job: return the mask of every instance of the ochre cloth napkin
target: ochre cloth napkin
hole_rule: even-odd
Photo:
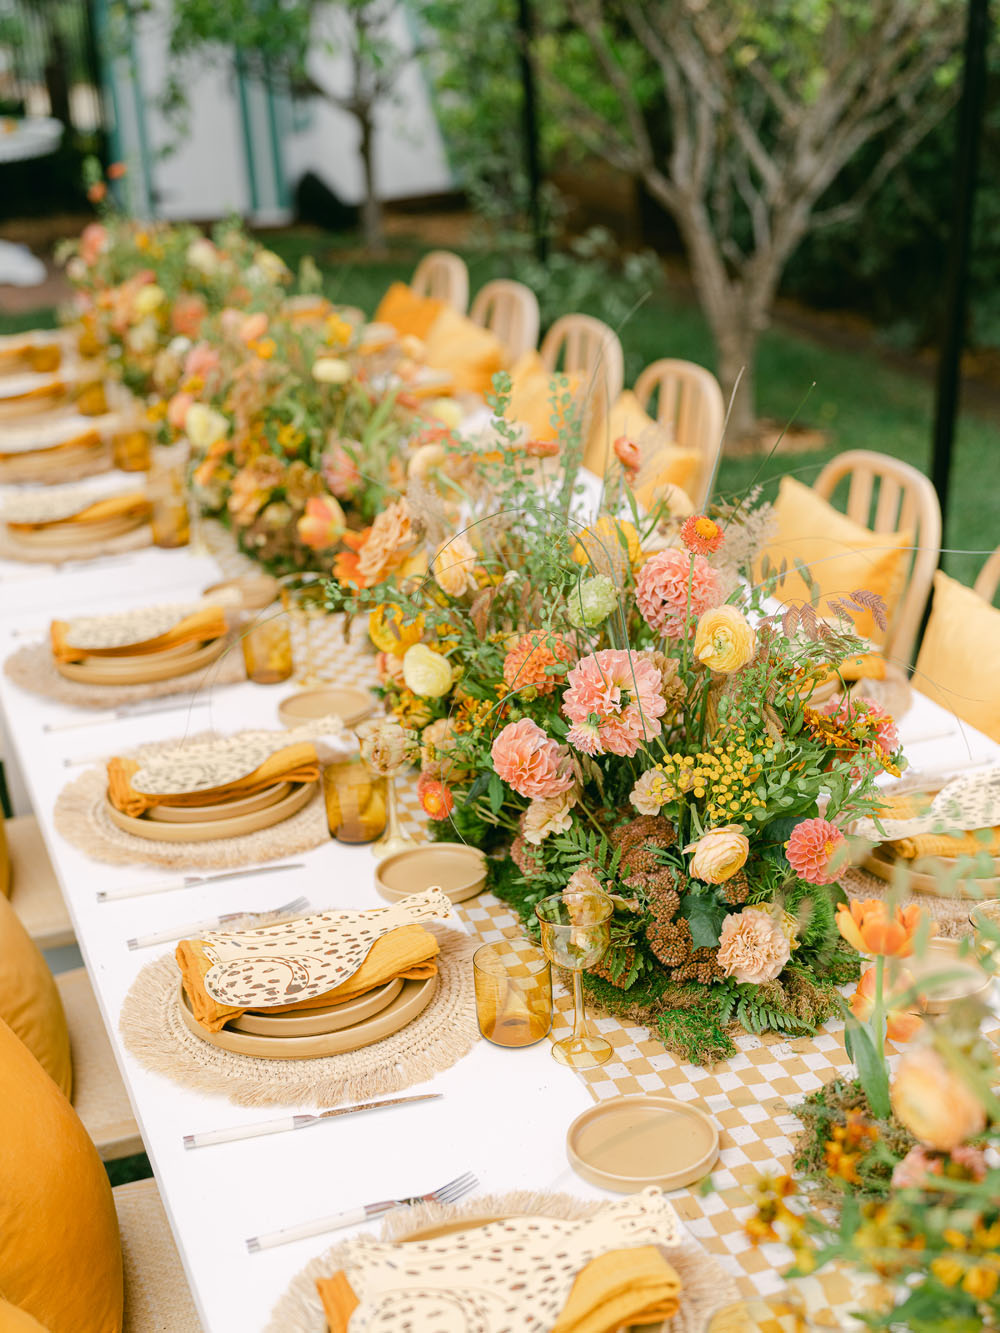
[[[48,343],[38,344],[32,341],[15,344],[0,348],[0,374],[6,373],[12,362],[16,371],[22,368],[18,363],[26,363],[31,372],[50,375],[59,369],[62,358],[62,347],[57,343]]]
[[[139,817],[154,806],[199,807],[252,795],[280,782],[312,782],[318,780],[320,767],[314,744],[303,742],[279,749],[251,772],[234,781],[206,790],[148,795],[135,791],[130,781],[141,766],[137,761],[115,757],[108,762],[108,797],[115,808],[132,817]]]
[[[994,857],[1000,855],[1000,826],[986,829],[948,834],[925,833],[911,835],[888,844],[899,858],[909,860],[930,856],[951,858],[962,857],[973,857],[984,853]]]
[[[60,397],[66,394],[68,386],[62,381],[56,380],[40,385],[34,386],[19,393],[5,396],[1,401],[6,404],[21,404],[53,397]]]
[[[95,447],[101,443],[101,437],[98,431],[91,429],[55,444],[36,450],[26,450],[10,452],[0,452],[0,461],[25,460],[41,457],[47,459],[63,451],[74,449]]]
[[[150,503],[144,492],[130,492],[125,494],[110,496],[90,504],[75,514],[58,519],[35,522],[9,521],[6,526],[12,531],[35,531],[57,527],[84,526],[109,521],[116,518],[146,517],[150,510]]]
[[[320,996],[288,1005],[267,1008],[264,1012],[271,1014],[323,1007],[356,998],[396,978],[422,979],[437,973],[436,957],[440,947],[434,935],[417,923],[402,926],[377,938],[357,971],[339,986]],[[245,1009],[221,1004],[206,992],[203,979],[213,965],[200,939],[181,940],[175,949],[175,957],[181,971],[184,988],[196,1020],[210,1031],[218,1031],[230,1019],[243,1013]]]
[[[830,671],[825,679],[831,679],[837,675],[846,682],[852,682],[863,679],[882,680],[886,678],[886,660],[879,652],[869,652],[855,655],[844,659],[837,668]]]
[[[219,638],[227,631],[226,618],[222,607],[211,606],[202,608],[182,618],[170,629],[154,637],[131,644],[108,648],[78,648],[67,642],[67,634],[71,629],[70,622],[55,619],[50,626],[50,636],[53,655],[60,662],[76,662],[88,657],[107,657],[138,656],[157,653],[192,642],[201,642]]]
[[[654,1245],[610,1251],[591,1260],[579,1272],[561,1313],[553,1328],[553,1333],[613,1333],[624,1324],[659,1322],[673,1317],[678,1308],[681,1283],[675,1271]],[[349,1321],[359,1302],[345,1273],[341,1270],[328,1279],[319,1279],[316,1284],[330,1333],[348,1333]]]

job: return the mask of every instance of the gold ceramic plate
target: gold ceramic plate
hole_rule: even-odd
[[[135,836],[149,840],[167,842],[199,842],[243,836],[277,824],[288,818],[304,807],[318,790],[318,783],[294,784],[287,797],[263,809],[231,818],[198,823],[176,824],[127,815],[116,809],[105,797],[105,809],[108,816],[117,827]]]
[[[150,683],[169,679],[192,672],[208,665],[219,657],[226,648],[226,639],[220,638],[201,645],[183,645],[184,652],[174,648],[162,654],[149,654],[141,661],[133,659],[133,663],[123,665],[121,660],[89,659],[79,663],[54,662],[57,672],[68,679],[91,685],[120,685]]]
[[[135,514],[93,523],[60,523],[50,528],[44,528],[33,531],[17,530],[8,532],[9,539],[24,547],[34,550],[62,550],[68,548],[76,548],[91,542],[101,542],[130,532],[148,521],[148,514]]]
[[[276,784],[253,795],[214,804],[209,803],[199,807],[178,807],[163,805],[154,807],[147,811],[145,818],[167,823],[180,824],[200,823],[240,816],[270,807],[290,794],[292,783],[285,782]]]
[[[708,1114],[692,1104],[655,1094],[608,1099],[586,1111],[572,1122],[567,1133],[567,1155],[574,1170],[591,1184],[620,1193],[633,1193],[653,1184],[668,1191],[688,1185],[708,1175],[718,1157],[720,1146],[718,1129]]]
[[[930,938],[924,956],[907,958],[903,964],[919,984],[923,978],[951,973],[953,979],[938,983],[923,993],[924,1006],[929,1013],[938,1014],[946,1012],[951,1005],[976,996],[982,996],[992,984],[993,977],[978,964],[974,952],[960,953],[960,940],[945,938]]]
[[[248,1011],[228,1024],[230,1030],[253,1035],[281,1038],[323,1035],[344,1029],[366,1020],[385,1009],[399,994],[403,986],[403,979],[397,978],[382,986],[355,999],[334,1005],[291,1013],[271,1014],[261,1011]]]
[[[459,843],[431,843],[388,856],[378,864],[375,870],[375,885],[380,896],[394,903],[408,895],[432,887],[440,887],[452,903],[460,903],[476,895],[484,888],[486,876],[486,862],[484,854],[478,849]]]
[[[421,980],[407,980],[394,1000],[377,1014],[350,1027],[319,1035],[296,1037],[269,1037],[234,1031],[226,1027],[217,1032],[209,1032],[198,1023],[190,1008],[182,985],[178,984],[178,1004],[183,1020],[194,1035],[215,1046],[238,1054],[262,1058],[291,1059],[312,1059],[347,1053],[378,1042],[398,1031],[415,1018],[429,1005],[436,991],[437,975]]]
[[[992,897],[1000,893],[1000,877],[972,878],[955,879],[955,861],[947,858],[922,858],[912,862],[894,857],[885,845],[874,847],[861,863],[862,867],[879,878],[891,883],[896,881],[897,867],[903,867],[903,886],[911,891],[940,897],[978,900]],[[936,875],[928,868],[932,862],[940,872]]]
[[[330,716],[338,716],[347,727],[355,725],[371,714],[375,707],[375,700],[366,690],[349,687],[336,687],[324,686],[300,691],[283,699],[279,705],[279,718],[284,726],[291,728],[299,726],[306,722]]]
[[[207,597],[224,592],[234,591],[240,596],[240,607],[246,610],[263,610],[270,606],[277,600],[279,593],[278,581],[271,576],[262,574],[243,576],[213,584],[204,589],[203,596]]]

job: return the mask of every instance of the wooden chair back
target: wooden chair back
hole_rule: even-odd
[[[992,605],[1000,579],[1000,546],[988,557],[973,586],[975,592]]]
[[[600,320],[583,314],[569,314],[556,320],[546,334],[539,349],[541,360],[550,374],[561,373],[580,379],[579,394],[583,404],[583,437],[585,442],[595,423],[606,420],[624,385],[624,355],[620,341],[614,332]],[[596,468],[588,459],[585,447],[584,463],[603,476],[604,467]]]
[[[420,260],[412,276],[410,286],[416,295],[441,300],[464,315],[468,309],[469,286],[468,270],[464,262],[459,256],[447,251],[431,251]]]
[[[698,470],[691,487],[691,498],[696,510],[704,507],[712,487],[722,446],[725,418],[725,404],[721,389],[714,375],[702,366],[684,360],[665,358],[648,365],[638,378],[634,392],[642,408],[670,433],[679,447],[696,450],[699,456]],[[655,411],[651,410],[654,394],[656,398]]]
[[[911,465],[890,456],[863,450],[846,451],[826,464],[813,486],[816,493],[829,501],[841,480],[850,477],[846,510],[848,517],[877,533],[913,532],[914,551],[907,583],[897,606],[888,608],[889,628],[884,649],[886,657],[906,667],[911,664],[916,640],[940,558],[941,514],[937,493],[929,479]]]
[[[476,295],[468,314],[474,323],[492,332],[502,344],[512,362],[537,346],[540,323],[539,305],[534,292],[522,283],[505,279],[497,279],[484,285]]]

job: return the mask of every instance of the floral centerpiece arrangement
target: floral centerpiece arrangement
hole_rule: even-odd
[[[731,1025],[805,1033],[837,1009],[836,984],[856,975],[856,957],[841,944],[834,922],[837,874],[846,854],[845,824],[877,807],[875,776],[902,763],[893,719],[874,704],[840,694],[814,705],[812,694],[865,646],[850,630],[851,607],[881,611],[877,600],[860,590],[843,603],[840,624],[822,622],[808,603],[776,609],[765,601],[781,571],[755,582],[753,565],[767,535],[771,511],[753,497],[678,521],[666,493],[642,515],[632,489],[655,463],[625,438],[614,444],[620,467],[606,485],[599,515],[581,518],[571,428],[564,429],[564,472],[546,473],[503,421],[506,384],[500,379],[496,446],[477,456],[476,484],[465,489],[447,460],[468,458],[468,448],[443,444],[442,464],[379,515],[354,550],[337,557],[330,605],[367,615],[390,710],[422,737],[420,801],[442,837],[466,839],[499,854],[492,862],[492,887],[530,922],[535,901],[568,885],[598,885],[616,899],[611,946],[589,983],[599,1003],[652,1026],[669,1047],[705,1063],[732,1052]]]

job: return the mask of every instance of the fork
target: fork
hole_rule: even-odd
[[[247,1250],[252,1253],[361,1223],[381,1216],[397,1207],[428,1203],[447,1204],[455,1201],[478,1185],[478,1179],[471,1171],[424,1195],[378,1202],[295,1226],[246,1239]]]

